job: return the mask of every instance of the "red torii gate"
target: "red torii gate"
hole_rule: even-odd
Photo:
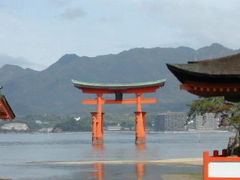
[[[93,144],[102,144],[104,140],[104,131],[103,127],[104,125],[104,121],[103,104],[136,104],[136,110],[135,114],[136,118],[135,124],[136,122],[135,130],[136,128],[136,135],[135,144],[144,144],[146,135],[146,127],[145,122],[146,112],[142,112],[142,104],[151,103],[156,103],[158,99],[154,98],[146,98],[142,97],[143,93],[151,93],[156,92],[157,89],[163,86],[166,80],[162,79],[157,81],[149,82],[136,83],[118,84],[107,84],[93,83],[83,82],[71,80],[75,87],[81,89],[83,93],[90,93],[98,95],[96,99],[87,99],[83,100],[83,104],[97,104],[97,111],[91,113],[92,117],[92,140]],[[131,99],[123,99],[123,93],[132,93],[136,95],[136,97]],[[103,96],[105,94],[115,94],[116,99],[104,99]]]

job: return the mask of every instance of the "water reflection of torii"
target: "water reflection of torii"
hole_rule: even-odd
[[[104,164],[102,163],[95,163],[94,165],[93,163],[93,167],[96,171],[92,174],[96,177],[96,180],[104,180]]]
[[[92,165],[94,166],[92,167],[96,170],[93,174],[94,177],[96,177],[96,180],[104,180],[104,177],[105,167],[104,163],[96,163]],[[144,177],[146,173],[146,165],[143,163],[137,163],[135,164],[136,174],[136,180],[144,180]],[[94,149],[99,150],[100,150],[101,153],[99,154],[100,156],[103,155],[102,152],[103,148],[104,150],[104,145],[102,144],[93,144]],[[145,149],[146,147],[146,145],[144,144],[139,144],[135,146],[138,151],[141,151]]]
[[[96,180],[104,180],[104,164],[102,163],[95,163],[94,165],[93,163],[93,168],[96,170],[93,174],[94,177],[96,177]],[[135,164],[136,172],[136,180],[144,180],[144,178],[146,171],[146,165],[143,163],[137,163]]]

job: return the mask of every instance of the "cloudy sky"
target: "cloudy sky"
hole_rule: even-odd
[[[239,21],[240,13],[240,4],[239,0],[155,0],[0,0],[0,62],[3,57],[8,57],[9,63],[12,57],[15,64],[41,69],[53,63],[63,55],[67,53],[75,53],[81,56],[93,56],[112,53],[117,53],[124,50],[136,47],[168,47],[187,46],[195,48],[208,45],[215,42],[221,43],[225,46],[236,49],[240,48],[240,25]]]

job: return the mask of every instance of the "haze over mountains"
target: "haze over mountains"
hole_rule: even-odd
[[[95,106],[82,105],[81,100],[89,96],[83,93],[72,86],[71,79],[93,82],[113,82],[117,83],[128,82],[135,82],[150,81],[167,78],[167,82],[164,87],[159,90],[156,95],[159,100],[158,104],[144,106],[144,110],[148,111],[181,111],[186,110],[185,104],[190,102],[195,97],[183,91],[179,91],[179,83],[173,75],[168,70],[165,63],[182,63],[191,60],[197,60],[220,57],[240,52],[240,50],[233,50],[216,43],[209,46],[204,47],[197,50],[188,47],[168,48],[138,48],[132,49],[116,54],[105,55],[94,57],[79,56],[75,54],[67,54],[60,58],[58,61],[42,71],[37,71],[30,69],[24,69],[19,66],[13,65],[4,65],[0,70],[0,85],[4,87],[3,92],[7,97],[10,104],[17,115],[25,114],[64,113],[91,111],[95,111]],[[107,106],[108,111],[117,111],[134,112],[134,106],[128,105],[115,105],[111,106]]]
[[[39,68],[43,69],[45,67],[42,65],[33,63],[22,57],[12,57],[5,54],[0,54],[0,67],[1,67],[6,64],[18,65],[22,67],[27,68],[25,67],[36,69],[34,68],[41,69]]]

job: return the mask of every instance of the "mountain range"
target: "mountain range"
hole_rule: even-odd
[[[75,54],[67,54],[63,56],[57,61],[44,70],[40,71],[36,71],[28,68],[25,69],[19,66],[13,65],[5,65],[0,68],[0,84],[3,88],[2,92],[6,95],[10,104],[17,115],[36,114],[64,114],[78,112],[84,112],[95,111],[95,105],[84,105],[80,102],[85,98],[94,98],[94,95],[90,95],[84,94],[79,90],[72,86],[71,79],[81,80],[79,81],[117,83],[153,81],[159,79],[168,78],[164,87],[158,90],[156,94],[146,95],[158,97],[159,102],[156,104],[148,105],[144,105],[144,109],[148,112],[173,111],[183,111],[187,109],[186,104],[191,102],[195,97],[179,89],[179,83],[173,75],[168,70],[165,64],[168,63],[187,63],[185,62],[219,57],[239,53],[240,50],[235,50],[225,47],[220,44],[215,43],[213,44],[196,50],[188,47],[166,48],[136,48],[128,50],[115,54],[104,55],[93,57],[79,56]],[[115,112],[119,111],[124,112],[133,112],[135,109],[133,105],[106,105],[106,111]]]

